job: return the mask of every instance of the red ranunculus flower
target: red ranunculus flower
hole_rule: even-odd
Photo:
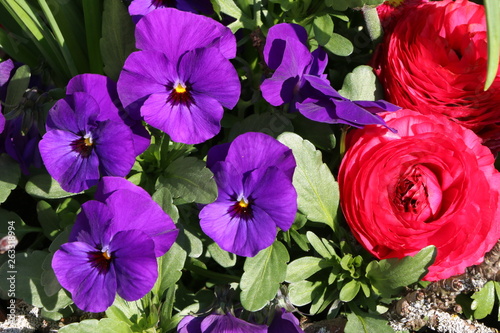
[[[413,7],[425,2],[427,2],[430,0],[388,0],[383,3],[377,7],[377,11],[383,27],[385,32],[391,31],[393,27],[401,16],[404,15],[405,10],[410,9]]]
[[[404,108],[419,110],[423,112],[443,114],[477,133],[494,152],[500,151],[500,72],[496,77],[495,81],[488,91],[484,91],[487,61],[486,23],[484,7],[466,0],[446,0],[424,3],[405,11],[385,38],[377,51],[372,63],[385,89],[387,100]]]
[[[494,158],[489,149],[481,144],[481,139],[471,131],[439,115],[426,115],[405,109],[383,115],[388,126],[397,129],[397,134],[384,127],[371,125],[348,134],[348,148],[339,170],[339,181],[342,209],[353,234],[366,249],[379,259],[398,258],[415,254],[427,245],[436,245],[437,257],[424,279],[433,281],[464,273],[466,267],[480,263],[485,253],[491,249],[500,237],[500,174],[494,167]]]

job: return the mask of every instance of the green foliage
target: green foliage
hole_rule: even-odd
[[[474,312],[474,319],[483,319],[492,312],[495,301],[495,291],[496,287],[494,281],[488,281],[480,290],[474,293],[471,297],[474,300],[471,305],[471,308]]]
[[[36,175],[30,178],[26,184],[25,189],[27,193],[36,198],[49,199],[55,199],[64,198],[76,195],[76,193],[67,192],[60,187],[59,183],[55,180],[48,174],[45,173]]]
[[[500,16],[500,2],[493,0],[484,0],[485,10],[486,8],[487,27],[488,49],[488,61],[487,74],[484,88],[485,90],[489,89],[495,78],[497,74],[499,64],[500,52],[500,23],[498,19]]]
[[[9,155],[5,154],[1,154],[0,157],[0,204],[6,201],[12,190],[16,188],[20,178],[21,174],[20,167]]]
[[[199,160],[193,157],[178,158],[168,166],[163,174],[159,177],[156,185],[157,189],[165,187],[172,195],[175,204],[197,202],[195,203],[207,204],[213,202],[217,197],[217,187],[212,173],[206,166],[205,162]]]
[[[297,165],[293,179],[293,184],[297,190],[299,211],[306,215],[308,219],[312,221],[325,223],[334,229],[334,222],[336,217],[339,201],[338,185],[327,165],[322,162],[322,155],[310,142],[293,133],[284,133],[278,137],[279,141],[292,149]]]
[[[135,50],[135,45],[134,32],[135,26],[125,6],[121,1],[103,1],[104,6],[102,18],[102,37],[100,41],[100,47],[102,55],[102,59],[104,66],[104,72],[107,76],[116,81],[120,73],[124,63],[129,54]]]
[[[31,72],[29,66],[23,65],[16,70],[12,78],[9,82],[7,89],[7,93],[5,101],[5,107],[3,111],[7,116],[7,118],[10,118],[8,113],[16,108],[20,103],[24,94],[28,87],[31,76]]]
[[[241,290],[241,302],[244,308],[250,311],[256,311],[262,309],[270,300],[274,298],[279,288],[279,284],[285,280],[286,274],[286,264],[290,259],[289,255],[284,245],[280,241],[275,241],[272,246],[260,251],[255,257],[250,257],[246,259],[240,285]]]
[[[359,314],[351,313],[346,316],[348,320],[344,330],[345,333],[371,333],[375,332],[380,333],[391,333],[395,331],[388,325],[387,320],[377,316],[371,315],[364,313]]]
[[[381,98],[382,93],[379,86],[377,84],[377,79],[371,66],[362,65],[357,67],[345,77],[342,89],[338,92],[343,96],[352,100],[356,100],[374,101]]]
[[[435,246],[428,246],[420,251],[413,257],[409,256],[402,259],[388,259],[377,261],[373,261],[369,263],[367,268],[366,277],[370,280],[373,290],[383,297],[389,297],[398,294],[404,287],[417,282],[427,273],[427,269],[434,261],[437,252]]]
[[[133,332],[127,323],[114,319],[108,318],[104,318],[100,320],[93,319],[85,320],[62,327],[58,332],[65,333],[131,333]]]

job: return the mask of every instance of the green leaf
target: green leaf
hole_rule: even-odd
[[[44,235],[49,239],[52,240],[56,237],[60,230],[59,222],[59,218],[55,211],[49,203],[42,200],[37,203],[37,210],[38,220],[43,230]]]
[[[104,318],[100,320],[93,319],[85,320],[77,323],[73,323],[63,327],[58,331],[61,333],[131,333],[133,332],[127,323],[117,320],[109,318]]]
[[[199,237],[196,234],[195,230],[191,230],[187,229],[193,226],[190,225],[178,225],[179,229],[179,234],[176,241],[187,253],[189,257],[196,258],[200,257],[203,252],[203,243]]]
[[[287,270],[286,279],[284,279],[288,282],[298,282],[306,279],[321,270],[328,267],[332,266],[331,262],[324,259],[315,257],[306,256],[295,260],[289,263]]]
[[[237,6],[234,0],[211,0],[214,8],[220,17],[220,12],[225,14],[236,19],[236,21],[227,26],[232,30],[233,33],[243,27],[252,30],[256,28],[255,21],[250,18],[244,14],[242,10]]]
[[[492,312],[495,301],[495,290],[494,281],[488,281],[480,290],[474,293],[471,297],[474,300],[471,305],[471,309],[474,310],[474,318],[479,320],[484,318]]]
[[[348,56],[353,53],[354,47],[351,41],[343,36],[333,32],[327,44],[324,45],[325,48],[334,54],[340,56]]]
[[[158,179],[156,187],[158,189],[164,187],[168,189],[174,199],[180,199],[185,203],[189,203],[194,202],[203,204],[207,204],[216,200],[218,192],[216,183],[213,177],[213,173],[206,167],[206,163],[194,157],[182,157],[172,162]]]
[[[284,133],[278,137],[278,140],[287,146],[292,149],[297,165],[293,179],[293,184],[297,190],[298,198],[298,209],[312,221],[326,223],[333,229],[339,203],[339,192],[338,185],[327,165],[322,162],[322,155],[310,142],[293,133]]]
[[[348,4],[350,8],[359,8],[364,6],[365,5],[376,6],[381,4],[386,0],[347,0]]]
[[[355,298],[359,291],[361,286],[360,282],[356,280],[352,280],[350,281],[344,285],[340,291],[339,298],[341,301],[348,302]]]
[[[40,174],[34,176],[30,178],[25,187],[26,192],[32,196],[37,198],[48,199],[55,199],[64,198],[76,195],[77,193],[72,193],[64,191],[56,180],[55,180],[48,174]]]
[[[332,8],[333,10],[340,11],[344,11],[348,9],[348,1],[346,0],[325,0],[325,5]]]
[[[174,285],[180,278],[182,274],[181,270],[183,269],[187,256],[187,252],[176,243],[174,243],[167,253],[158,259],[159,263],[159,276],[158,283],[160,283],[159,292],[160,297],[169,287]]]
[[[179,218],[179,212],[177,208],[173,203],[173,200],[172,195],[168,189],[164,187],[160,187],[152,196],[152,199],[161,206],[164,211],[170,216],[174,222],[177,222]]]
[[[289,296],[290,300],[294,305],[299,306],[303,306],[308,304],[312,302],[314,295],[322,294],[327,285],[319,281],[311,281],[303,280],[298,282],[290,284],[289,289]]]
[[[435,246],[427,246],[412,257],[410,256],[400,259],[395,258],[369,262],[366,271],[366,276],[370,281],[374,290],[383,297],[389,297],[398,294],[404,287],[417,282],[427,273],[427,269],[434,261],[437,253]]]
[[[377,86],[376,81],[377,80],[372,67],[363,65],[357,67],[350,73],[345,77],[342,89],[338,92],[343,96],[354,101],[358,100],[371,101],[375,101],[380,93]]]
[[[267,113],[257,114],[252,114],[236,124],[232,127],[228,137],[228,141],[232,141],[239,135],[248,132],[260,132],[276,137],[280,134],[286,131],[293,131],[293,127],[289,118],[282,114],[275,112],[274,113],[268,112]]]
[[[262,309],[268,302],[274,298],[279,288],[280,283],[285,280],[287,267],[286,264],[289,260],[289,255],[284,245],[280,241],[275,241],[271,246],[261,251],[254,257],[248,257],[245,262],[244,267],[244,272],[242,276],[240,284],[241,292],[241,302],[244,308],[249,311],[256,311]]]
[[[484,0],[484,4],[486,13],[487,25],[488,54],[488,61],[486,79],[485,83],[484,90],[488,90],[495,79],[497,74],[499,64],[500,52],[500,23],[498,19],[500,16],[500,3],[496,0]]]
[[[0,157],[0,203],[5,202],[12,190],[16,188],[18,183],[21,176],[21,172],[18,163],[14,160],[7,154],[1,154]]]
[[[125,61],[129,54],[135,50],[135,43],[134,34],[135,26],[123,2],[114,0],[116,1],[104,1],[104,9],[102,15],[102,37],[100,40],[100,45],[105,74],[115,81],[117,81]]]
[[[11,266],[12,262],[7,262],[0,267],[0,271],[6,272],[8,278],[2,278],[0,281],[0,288],[7,292],[10,288],[9,286],[11,280],[7,279],[12,277],[15,282],[15,297],[22,299],[27,303],[42,308],[42,307],[49,311],[54,311],[65,307],[73,303],[71,299],[65,291],[61,289],[58,293],[52,296],[48,296],[45,292],[43,286],[41,285],[42,265],[48,253],[40,251],[35,251],[29,254],[27,253],[16,253],[15,263]]]
[[[49,248],[50,253],[46,256],[44,261],[42,265],[41,285],[43,286],[45,292],[48,296],[52,296],[56,294],[60,291],[62,287],[59,283],[51,266],[54,253],[59,249],[61,245],[67,242],[71,231],[71,228],[68,227],[55,238],[51,244]]]
[[[214,243],[210,243],[207,248],[210,254],[215,261],[220,265],[225,268],[233,267],[236,263],[237,259],[237,256],[220,248],[218,244]]]
[[[8,114],[12,110],[16,108],[20,103],[24,94],[28,87],[31,76],[30,68],[26,65],[23,65],[16,70],[14,74],[7,87],[7,93],[3,113]]]
[[[313,27],[315,38],[318,41],[319,45],[323,46],[327,44],[330,39],[330,36],[333,34],[334,26],[333,20],[329,14],[324,15],[315,17],[313,23]]]
[[[360,316],[354,313],[349,313],[347,316],[347,323],[344,329],[344,333],[371,333],[375,332],[380,333],[392,333],[395,331],[388,325],[388,321],[382,318],[369,314],[360,312]]]
[[[336,255],[332,247],[325,245],[328,244],[326,240],[322,239],[321,239],[315,234],[311,231],[307,231],[306,235],[311,245],[319,255],[320,254],[323,258],[328,259],[335,257]]]

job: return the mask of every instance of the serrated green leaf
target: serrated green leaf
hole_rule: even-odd
[[[480,290],[474,293],[471,297],[474,300],[471,305],[471,309],[474,310],[474,318],[479,320],[484,318],[492,312],[495,301],[495,292],[494,281],[488,281]]]
[[[323,269],[332,266],[332,263],[322,258],[306,256],[297,259],[293,261],[287,266],[286,282],[298,282],[304,280]]]
[[[366,276],[370,281],[374,290],[383,297],[389,297],[398,294],[404,287],[417,282],[427,273],[427,268],[434,262],[437,251],[435,246],[427,246],[412,257],[410,256],[400,259],[395,258],[369,262],[366,271]]]
[[[345,77],[342,88],[339,92],[342,96],[355,101],[358,100],[375,101],[380,92],[377,91],[376,77],[373,71],[373,67],[362,65],[357,67],[350,73]]]
[[[40,174],[34,176],[30,178],[25,187],[26,192],[32,196],[37,198],[48,199],[55,199],[64,198],[72,196],[79,194],[80,193],[73,193],[67,192],[61,188],[58,182],[54,179],[48,174]]]
[[[333,230],[339,202],[339,194],[338,185],[327,165],[322,162],[322,155],[310,142],[293,133],[283,133],[277,139],[287,146],[292,149],[297,165],[293,179],[293,184],[297,190],[298,198],[298,207],[301,212],[306,215],[309,220],[328,224]]]
[[[333,20],[329,14],[324,15],[315,17],[313,23],[313,29],[315,37],[319,44],[319,45],[323,46],[327,44],[333,32],[334,26]]]
[[[102,37],[100,40],[100,46],[102,58],[104,65],[104,73],[116,82],[122,69],[124,63],[129,54],[135,50],[135,43],[134,34],[135,26],[128,12],[126,7],[122,1],[104,1],[104,9],[102,15]]]
[[[210,243],[207,248],[211,256],[217,263],[223,267],[227,268],[232,267],[236,264],[237,258],[237,256],[220,248],[216,243]]]
[[[286,264],[289,260],[289,255],[284,245],[280,241],[275,241],[271,246],[261,251],[254,257],[247,258],[244,265],[244,272],[242,276],[240,284],[241,292],[240,296],[243,307],[249,311],[256,311],[262,309],[270,300],[274,298],[279,288],[279,284],[285,280],[286,274]]]
[[[334,54],[340,56],[348,56],[353,53],[354,47],[351,41],[343,36],[336,33],[333,33],[330,37],[328,43],[324,45],[325,48]]]
[[[21,176],[21,172],[18,163],[14,160],[7,154],[1,154],[0,157],[0,204],[6,201],[12,190],[16,188],[18,183]]]
[[[66,228],[65,230],[58,234],[49,247],[50,253],[46,257],[42,265],[41,285],[43,286],[45,292],[48,296],[52,296],[59,292],[62,287],[59,283],[51,266],[54,253],[59,249],[61,245],[67,242],[71,229],[72,228]]]
[[[361,313],[361,316],[354,313],[349,313],[347,316],[347,323],[344,329],[344,333],[371,333],[375,332],[380,333],[392,333],[395,331],[388,325],[388,321],[382,318],[372,315],[365,313]]]
[[[58,331],[61,333],[131,333],[133,332],[127,323],[117,320],[109,318],[104,318],[100,320],[92,319],[84,320],[77,323],[73,323],[63,327]]]
[[[188,203],[194,202],[203,204],[207,204],[216,200],[218,192],[216,183],[213,177],[213,173],[206,167],[206,163],[194,157],[186,157],[177,159],[170,164],[162,175],[158,179],[156,187],[158,189],[164,187],[168,189],[174,199],[182,199],[183,202]]]
[[[344,285],[340,291],[339,298],[340,300],[345,302],[349,302],[356,297],[361,287],[361,285],[359,281],[355,280],[350,281]]]
[[[488,58],[487,71],[485,83],[484,90],[487,90],[495,80],[498,70],[500,54],[500,23],[498,19],[500,16],[500,3],[496,0],[485,0],[484,3],[486,13],[487,25],[488,53]]]
[[[16,70],[7,87],[7,93],[3,111],[4,115],[8,113],[15,108],[20,103],[23,96],[29,85],[31,74],[29,67],[27,65],[23,65]]]
[[[196,258],[200,257],[203,252],[203,243],[200,239],[196,234],[188,229],[189,225],[184,226],[179,226],[179,234],[176,241],[187,253],[189,257]]]

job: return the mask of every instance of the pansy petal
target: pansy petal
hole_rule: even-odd
[[[189,107],[180,103],[176,105],[166,102],[168,95],[164,94],[154,94],[149,97],[141,108],[141,113],[147,123],[167,133],[173,141],[188,144],[197,144],[205,141],[215,136],[220,130],[220,121],[223,115],[223,108],[217,100],[205,95],[192,93],[193,101]]]
[[[117,88],[120,100],[128,113],[133,119],[140,119],[140,108],[149,95],[156,93],[167,93],[165,85],[178,79],[175,64],[170,61],[164,54],[156,51],[139,51],[131,54],[126,60],[122,71],[118,79]]]
[[[81,211],[78,215],[71,231],[68,241],[71,242],[77,241],[86,243],[96,247],[109,244],[110,235],[107,231],[112,215],[107,206],[103,203],[94,200],[90,200],[81,205]]]
[[[267,333],[267,325],[260,325],[252,324],[241,319],[235,317],[229,313],[225,315],[212,314],[203,319],[201,326],[201,331],[205,333],[250,333],[248,332],[257,333]]]
[[[155,252],[155,245],[151,238],[141,231],[137,230],[131,230],[127,231],[122,231],[115,234],[109,246],[111,254],[112,265],[115,269],[117,284],[117,292],[122,298],[128,301],[134,301],[141,298],[151,290],[157,280],[158,274],[158,270]]]
[[[97,120],[105,120],[109,119],[117,121],[121,120],[119,113],[119,108],[116,104],[118,101],[118,97],[116,89],[116,83],[106,76],[97,74],[81,74],[72,78],[68,83],[65,93],[69,95],[75,92],[85,92],[92,96],[99,106],[100,113]]]
[[[231,163],[241,174],[259,168],[266,168],[269,166],[276,166],[286,174],[291,181],[296,165],[291,149],[281,143],[267,134],[255,132],[247,132],[237,137],[231,144],[225,160]]]
[[[14,74],[15,70],[14,72],[15,67],[14,63],[11,59],[7,59],[7,60],[0,62],[0,98],[1,100],[5,100],[6,96],[8,83]]]
[[[320,98],[322,96],[326,96],[331,97],[335,99],[342,100],[346,99],[338,93],[331,85],[329,81],[325,78],[320,77],[312,75],[307,74],[303,76],[305,81],[304,85],[300,88],[306,91],[305,95],[308,97]]]
[[[100,112],[99,106],[93,97],[83,92],[77,92],[67,96],[63,99],[58,100],[54,106],[49,111],[46,124],[47,130],[56,129],[63,129],[72,132],[72,133],[84,135],[90,130],[90,126],[94,124]]]
[[[323,48],[319,47],[317,49],[312,52],[312,61],[305,71],[308,74],[320,77],[324,72],[328,63],[328,56],[326,52]]]
[[[39,144],[39,150],[45,165],[50,175],[60,183],[62,188],[69,192],[77,193],[89,188],[97,183],[99,176],[99,163],[97,155],[92,151],[88,157],[83,157],[77,152],[72,149],[71,142],[81,138],[72,133],[61,130],[51,130],[45,134]]]
[[[306,46],[307,38],[307,33],[304,27],[297,24],[281,23],[273,26],[269,29],[263,53],[265,62],[271,70],[275,70],[281,65],[284,54],[287,40],[295,40]]]
[[[196,317],[188,315],[187,315],[180,321],[177,327],[177,333],[203,333],[201,330],[201,322],[203,321],[204,317]]]
[[[2,113],[2,107],[0,104],[0,133],[2,133],[5,127],[5,118]]]
[[[188,83],[196,93],[203,94],[215,99],[223,106],[230,109],[234,107],[238,101],[241,90],[241,86],[238,75],[233,65],[214,47],[203,48],[190,51],[183,55],[178,65],[179,78],[183,81]]]
[[[219,144],[214,146],[210,148],[207,154],[207,168],[212,169],[217,162],[224,161],[227,155],[231,143],[222,143],[224,144]]]
[[[398,106],[383,100],[378,100],[376,101],[354,101],[355,104],[363,108],[372,113],[384,112],[385,111],[390,111],[390,112],[398,110],[402,108]]]
[[[149,193],[143,189],[143,188],[132,183],[125,178],[119,177],[106,176],[101,179],[98,185],[96,191],[94,195],[94,199],[103,202],[114,192],[118,190],[126,190],[131,191],[146,198],[150,198]]]
[[[136,48],[143,50],[156,50],[167,54],[170,59],[174,61],[187,51],[199,48],[214,46],[218,47],[221,53],[228,59],[234,58],[236,51],[236,43],[235,38],[230,29],[224,26],[220,23],[208,17],[180,11],[172,8],[158,8],[150,13],[139,21],[136,27]]]
[[[126,176],[130,171],[135,161],[136,154],[135,154],[131,129],[123,123],[108,120],[108,121],[101,122],[95,132],[95,151],[99,158],[100,164],[100,168],[102,175],[111,176]]]
[[[104,274],[98,272],[100,271],[92,265],[89,259],[89,252],[99,251],[88,244],[81,242],[64,243],[60,249],[56,251],[52,260],[52,267],[57,278],[60,284],[72,294],[72,299],[79,308],[85,311],[94,312],[101,312],[106,310],[113,303],[116,292],[116,279],[114,270],[112,268]]]
[[[284,311],[286,310],[282,308],[277,310],[273,319],[270,326],[269,325],[268,333],[280,333],[284,332],[291,333],[305,333],[300,327],[299,320],[292,313]]]
[[[278,227],[285,231],[289,229],[293,223],[297,210],[297,193],[292,183],[291,179],[287,176],[279,169],[273,166],[263,169],[256,169],[246,180],[245,185],[245,192],[249,194],[254,200],[252,205],[257,207],[267,214]]]
[[[119,231],[135,229],[140,230],[146,234],[154,241],[156,257],[158,257],[166,253],[175,241],[178,231],[172,220],[163,210],[160,206],[149,197],[144,196],[128,190],[117,190],[106,199],[106,203],[112,212],[113,216],[112,224],[110,227],[115,233]]]
[[[359,106],[354,102],[347,100],[343,101],[334,101],[333,104],[335,105],[336,113],[338,117],[347,121],[352,125],[358,127],[371,124],[379,124],[385,126],[385,121],[379,116],[370,112],[363,108]]]

